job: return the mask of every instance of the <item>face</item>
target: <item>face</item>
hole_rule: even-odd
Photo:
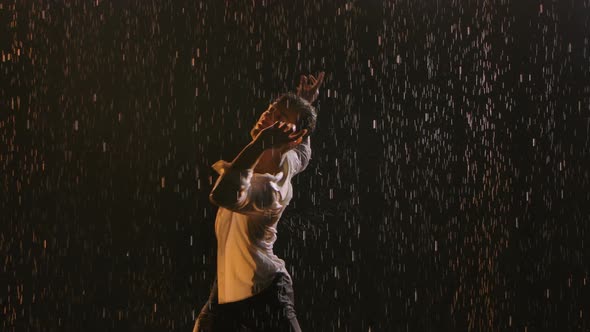
[[[276,121],[280,121],[288,123],[295,124],[298,122],[298,116],[295,112],[287,110],[277,106],[276,104],[271,104],[267,110],[263,112],[254,126],[251,131],[250,134],[252,138],[255,138],[261,130],[270,126]]]

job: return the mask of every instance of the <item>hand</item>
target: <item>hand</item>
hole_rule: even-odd
[[[323,82],[325,72],[321,71],[316,79],[313,75],[309,75],[309,78],[302,74],[299,85],[297,88],[297,95],[308,101],[311,105],[317,98],[319,94],[319,89]]]
[[[276,121],[275,123],[261,130],[253,140],[261,144],[264,149],[281,147],[286,144],[290,146],[294,146],[301,143],[303,136],[307,133],[307,129],[297,131],[294,124]]]

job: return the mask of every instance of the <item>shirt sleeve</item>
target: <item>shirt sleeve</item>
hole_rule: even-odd
[[[252,169],[238,170],[232,168],[231,163],[221,160],[212,165],[212,168],[220,175],[215,184],[210,194],[210,201],[219,206],[239,213],[260,216],[272,217],[279,215],[283,209],[281,202],[281,189],[279,183],[283,184],[284,175],[282,171],[275,175],[267,174],[257,174],[254,176]]]
[[[282,155],[279,167],[283,176],[277,183],[282,198],[288,201],[291,199],[292,195],[291,179],[297,174],[303,171],[307,166],[311,157],[310,141],[308,136],[296,147],[286,152]]]
[[[293,175],[301,172],[306,169],[308,165],[311,158],[310,136],[305,137],[302,141],[303,142],[290,151],[294,151],[296,155],[296,160],[291,160],[294,165],[294,171]]]

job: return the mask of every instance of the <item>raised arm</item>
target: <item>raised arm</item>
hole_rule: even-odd
[[[301,76],[299,85],[297,88],[297,95],[308,101],[311,104],[313,104],[319,95],[319,89],[323,83],[325,72],[321,71],[316,79],[313,75],[306,76],[304,75]]]
[[[212,166],[220,175],[209,196],[210,201],[214,204],[238,212],[248,212],[276,207],[279,199],[271,178],[260,188],[253,188],[251,181],[253,174],[253,169],[264,150],[281,146],[298,140],[308,132],[303,130],[293,133],[292,126],[283,122],[275,122],[274,124],[260,131],[253,141],[246,145],[231,163],[221,160]]]
[[[325,75],[325,72],[321,71],[317,77],[317,78],[312,75],[307,76],[305,75],[301,75],[299,84],[296,90],[297,95],[306,100],[311,104],[315,102],[319,95],[319,90],[323,83]],[[310,137],[308,136],[303,139],[303,142],[294,149],[300,161],[300,165],[299,172],[303,171],[307,166],[311,157],[311,152]]]

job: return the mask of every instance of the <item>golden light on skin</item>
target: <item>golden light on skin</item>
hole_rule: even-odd
[[[298,114],[292,111],[286,110],[280,107],[275,103],[268,106],[266,111],[262,113],[258,120],[250,132],[251,137],[254,139],[258,134],[261,130],[271,125],[277,121],[282,121],[293,125],[293,131],[296,131],[296,124],[298,120]]]

